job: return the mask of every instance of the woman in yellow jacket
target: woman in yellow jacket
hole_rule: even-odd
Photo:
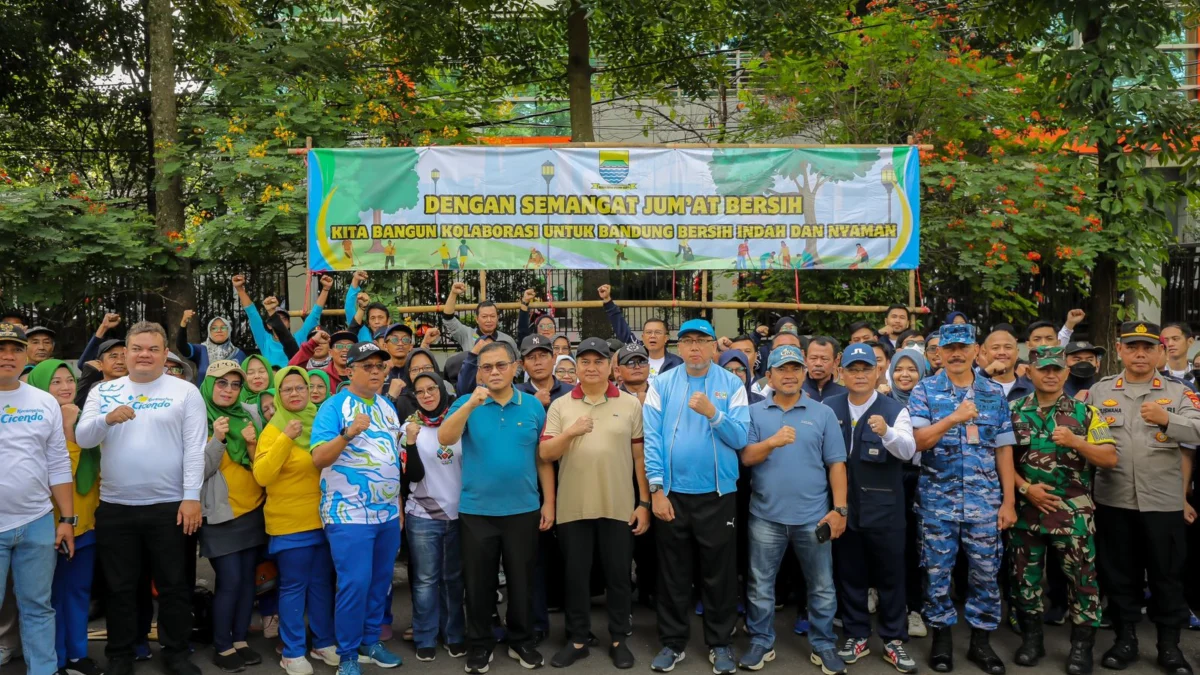
[[[263,658],[246,643],[255,597],[255,571],[259,550],[266,542],[263,508],[265,497],[251,470],[256,441],[255,428],[249,415],[238,400],[246,379],[245,374],[235,361],[218,361],[210,364],[200,388],[206,406],[210,438],[205,448],[204,483],[201,490],[201,503],[205,522],[200,531],[200,554],[210,561],[216,575],[213,603],[213,663],[226,672],[241,672],[246,666],[260,664]]]
[[[275,414],[261,433],[253,466],[254,477],[267,493],[265,512],[270,554],[274,555],[279,572],[279,631],[283,644],[281,667],[290,675],[309,675],[314,671],[305,656],[306,643],[305,616],[307,610],[308,626],[313,632],[312,657],[333,666],[339,665],[333,622],[333,562],[320,517],[320,471],[313,463],[310,447],[310,433],[318,407],[311,402],[309,375],[302,367],[290,366],[277,371],[274,380],[276,399]]]
[[[66,668],[84,675],[99,675],[101,668],[87,656],[88,640],[87,632],[90,597],[95,561],[95,512],[99,502],[99,474],[100,460],[98,448],[81,449],[75,442],[75,426],[81,410],[73,403],[76,393],[76,378],[68,365],[61,360],[52,359],[41,362],[29,373],[28,384],[51,394],[60,403],[65,434],[75,482],[74,511],[78,519],[74,528],[75,542],[75,556],[71,558],[59,553],[55,569],[52,588],[52,605],[55,611],[56,631],[56,648],[59,672]],[[56,507],[55,520],[59,516]]]

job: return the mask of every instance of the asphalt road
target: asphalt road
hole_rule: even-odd
[[[396,637],[389,646],[404,659],[403,670],[435,675],[462,673],[465,659],[452,659],[440,648],[435,662],[417,662],[412,644],[400,640],[400,632],[410,624],[411,608],[403,567],[397,566],[394,610]],[[809,662],[810,649],[806,638],[792,634],[793,608],[780,610],[776,618],[777,658],[760,672],[808,673],[819,675],[820,669]],[[993,645],[1012,673],[1061,673],[1069,647],[1069,627],[1047,627],[1046,644],[1048,655],[1036,669],[1023,669],[1012,664],[1012,655],[1019,643],[1019,637],[1003,628],[993,633]],[[649,672],[649,663],[660,647],[657,641],[654,612],[638,604],[634,613],[634,633],[629,639],[629,645],[638,661],[632,672]],[[712,672],[702,638],[701,618],[695,617],[686,658],[674,671],[683,675],[699,675]],[[1134,675],[1145,675],[1161,672],[1155,664],[1154,627],[1144,622],[1140,627],[1141,660],[1125,672]],[[251,636],[250,645],[264,656],[264,664],[245,669],[246,675],[270,675],[281,673],[274,643],[257,632]],[[879,656],[882,646],[877,637],[871,639],[871,654],[849,668],[849,672],[861,675],[888,675],[897,672]],[[607,655],[607,649],[602,646],[568,670],[579,675],[617,672]],[[961,623],[955,633],[955,673],[981,673],[965,656],[969,630]],[[562,614],[551,614],[551,637],[540,647],[550,671],[549,659],[565,640]],[[525,671],[498,647],[489,673],[516,675]],[[912,639],[908,647],[924,674],[933,672],[927,667],[930,638]],[[1183,651],[1193,665],[1200,664],[1200,632],[1184,632]],[[212,664],[211,647],[198,647],[192,659],[206,675],[218,675],[222,672]],[[592,619],[593,629],[604,645],[607,621],[600,601],[593,608]],[[154,659],[136,664],[137,675],[161,674],[161,659],[154,644]],[[1095,652],[1097,673],[1110,672],[1099,667],[1100,655],[1110,646],[1114,633],[1102,629]],[[748,647],[748,640],[740,624],[735,641],[735,651],[739,654]],[[4,674],[25,674],[24,662],[16,661],[3,668]],[[92,641],[91,656],[104,665],[102,641]],[[211,587],[211,569],[201,560],[200,583]],[[316,661],[314,668],[316,675],[333,675],[335,668]],[[373,666],[363,666],[364,675],[382,675],[383,669]],[[93,622],[93,628],[103,627],[103,619]]]

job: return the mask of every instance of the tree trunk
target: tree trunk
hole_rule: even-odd
[[[174,240],[185,230],[180,170],[167,171],[167,163],[172,160],[178,162],[177,147],[178,126],[172,27],[173,20],[171,0],[148,0],[146,7],[147,37],[149,45],[150,100],[152,131],[154,146],[154,216],[157,230],[168,242],[168,261],[161,270],[166,317],[160,317],[172,331],[177,326],[184,310],[196,306],[195,291],[190,261],[176,252]]]
[[[1090,326],[1090,342],[1106,350],[1106,357],[1101,361],[1100,375],[1105,376],[1117,372],[1120,368],[1116,355],[1115,346],[1117,337],[1118,275],[1118,263],[1113,257],[1101,256],[1096,259],[1091,278],[1091,294],[1088,315]]]

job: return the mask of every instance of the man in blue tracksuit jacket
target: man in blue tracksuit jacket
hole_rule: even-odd
[[[712,363],[716,334],[707,320],[695,319],[685,322],[678,331],[678,346],[684,365],[661,373],[652,382],[643,407],[645,466],[652,496],[658,556],[657,619],[662,650],[652,662],[652,670],[667,672],[683,658],[689,632],[694,547],[698,548],[704,618],[705,639],[716,674],[733,673],[737,668],[731,645],[737,602],[736,559],[736,484],[739,473],[739,454],[746,444],[749,415],[746,387],[739,377]]]

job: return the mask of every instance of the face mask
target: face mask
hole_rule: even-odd
[[[1079,362],[1070,367],[1070,372],[1072,376],[1081,379],[1092,379],[1096,374],[1097,370],[1096,366],[1088,362]]]

